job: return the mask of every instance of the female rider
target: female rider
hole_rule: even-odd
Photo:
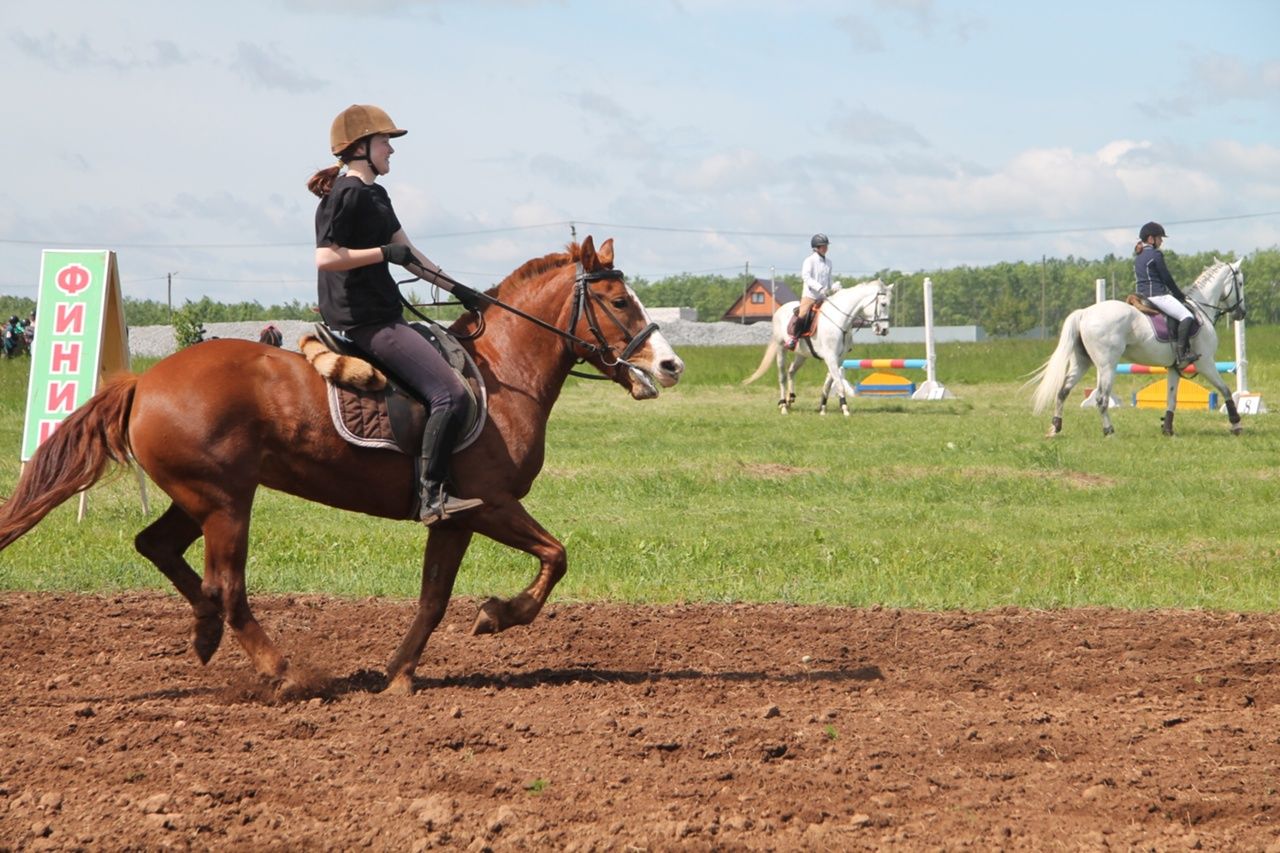
[[[1135,270],[1138,294],[1146,298],[1168,317],[1170,338],[1176,341],[1177,351],[1174,367],[1180,371],[1194,362],[1199,356],[1189,351],[1189,338],[1194,325],[1193,316],[1185,305],[1186,297],[1176,284],[1166,265],[1160,248],[1166,235],[1165,231],[1159,223],[1149,222],[1141,227],[1138,242],[1135,246]]]
[[[418,267],[471,311],[484,305],[476,291],[438,276],[442,270],[412,245],[394,212],[388,193],[376,180],[390,171],[391,139],[405,135],[381,108],[371,105],[351,105],[334,119],[330,133],[331,151],[340,162],[313,174],[307,186],[320,199],[315,218],[320,313],[328,326],[344,334],[387,367],[413,394],[429,406],[422,442],[419,490],[421,521],[427,525],[481,505],[482,500],[454,497],[447,492],[450,455],[465,416],[465,390],[461,381],[438,351],[403,320],[398,288],[387,262]]]

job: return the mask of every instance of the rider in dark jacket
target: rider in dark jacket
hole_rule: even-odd
[[[1139,241],[1135,247],[1135,272],[1138,294],[1146,298],[1168,317],[1170,337],[1177,342],[1176,369],[1182,370],[1198,358],[1197,354],[1190,352],[1189,339],[1194,326],[1192,314],[1185,305],[1186,297],[1178,287],[1166,265],[1160,248],[1166,235],[1165,231],[1159,223],[1149,222],[1140,228]]]

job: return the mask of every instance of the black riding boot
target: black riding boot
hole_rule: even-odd
[[[436,411],[429,415],[423,432],[421,455],[421,474],[419,486],[420,500],[420,520],[427,526],[483,504],[483,500],[472,498],[461,498],[450,496],[446,490],[450,458],[452,453],[456,429],[450,411]]]
[[[1180,370],[1184,369],[1198,359],[1198,354],[1191,352],[1189,340],[1194,324],[1192,320],[1188,319],[1180,323],[1177,329],[1177,361],[1175,366]]]

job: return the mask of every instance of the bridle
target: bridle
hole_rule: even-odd
[[[594,355],[604,367],[611,370],[620,366],[632,370],[644,372],[628,360],[659,328],[658,324],[651,321],[638,332],[633,335],[609,308],[603,298],[591,289],[591,284],[600,281],[625,281],[625,275],[621,270],[603,269],[588,273],[579,261],[575,268],[572,310],[567,330],[558,327],[509,304],[484,294],[479,294],[484,300],[561,337],[577,365],[584,363]],[[601,314],[620,331],[626,346],[614,357],[615,347],[609,343],[599,323]],[[441,271],[433,273],[413,263],[409,271],[418,270],[418,278],[428,281],[443,282],[452,286],[461,284]],[[572,333],[581,318],[585,318],[589,330],[595,339],[595,344]],[[610,377],[570,370],[571,375],[589,379],[606,379]],[[467,338],[474,338],[482,333],[484,326],[482,313],[476,312],[478,329]],[[411,312],[423,320],[431,322],[401,295],[401,300]],[[586,354],[578,354],[574,350],[583,350]]]
[[[1238,312],[1243,317],[1244,313],[1243,302],[1243,273],[1234,265],[1230,263],[1225,263],[1232,275],[1232,284],[1227,294],[1227,298],[1234,298],[1234,302],[1222,308],[1218,307],[1223,300],[1219,300],[1218,304],[1211,305],[1204,303],[1192,296],[1188,298],[1208,317],[1210,311],[1214,312],[1210,320],[1210,325],[1216,325],[1217,321],[1224,315]]]
[[[621,270],[605,269],[587,273],[580,262],[576,264],[572,312],[569,323],[570,330],[576,327],[580,317],[585,317],[588,327],[598,343],[593,345],[569,333],[561,333],[575,345],[586,348],[589,354],[598,355],[602,364],[611,369],[621,365],[633,370],[638,369],[627,360],[659,329],[659,325],[651,321],[633,336],[611,310],[600,295],[591,290],[590,285],[597,281],[624,281],[625,277]],[[610,361],[614,348],[608,343],[600,327],[597,309],[620,331],[626,345],[614,360]],[[601,378],[594,375],[569,371],[574,375]],[[585,362],[585,357],[578,357],[577,363]]]
[[[890,320],[887,303],[887,298],[889,290],[882,281],[878,286],[876,293],[868,299],[862,301],[847,312],[842,310],[828,299],[825,304],[837,313],[847,318],[853,318],[849,328],[865,328],[869,326],[875,327],[879,324],[888,324]],[[868,321],[859,316],[864,310],[866,306],[874,301],[875,309],[872,319]]]

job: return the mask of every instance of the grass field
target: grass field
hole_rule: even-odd
[[[1080,409],[1081,390],[1070,399],[1063,436],[1043,439],[1048,416],[1032,416],[1022,378],[1049,355],[1051,341],[995,341],[939,348],[939,376],[959,399],[935,402],[856,399],[852,418],[813,414],[820,374],[813,364],[802,372],[800,406],[789,418],[776,414],[773,374],[744,389],[737,383],[759,363],[761,347],[686,348],[687,379],[655,401],[637,404],[613,384],[571,380],[552,416],[546,467],[526,501],[529,510],[569,547],[570,573],[557,589],[557,598],[643,602],[764,601],[929,608],[1113,606],[1280,610],[1280,422],[1274,414],[1246,418],[1244,436],[1231,437],[1222,413],[1179,412],[1175,439],[1160,437],[1160,412],[1125,407],[1114,416],[1118,434],[1103,440],[1096,411]],[[355,516],[264,491],[256,504],[248,573],[251,592],[321,592],[347,596],[416,596],[424,531],[419,525]],[[126,474],[89,491],[89,517],[78,524],[73,500],[0,555],[0,589],[99,591],[168,585],[133,549],[132,538],[144,524],[136,478]],[[531,558],[477,538],[458,577],[458,594],[511,594],[526,585],[536,566]],[[0,494],[9,494],[16,482],[27,362],[0,362]],[[1250,386],[1278,411],[1280,330],[1262,326],[1249,332]],[[1116,392],[1125,401],[1148,377],[1121,377]],[[153,517],[167,500],[150,485]],[[906,346],[891,355],[921,357],[924,348]],[[872,358],[883,351],[863,344],[853,355]],[[195,565],[202,559],[198,542],[187,556]]]

